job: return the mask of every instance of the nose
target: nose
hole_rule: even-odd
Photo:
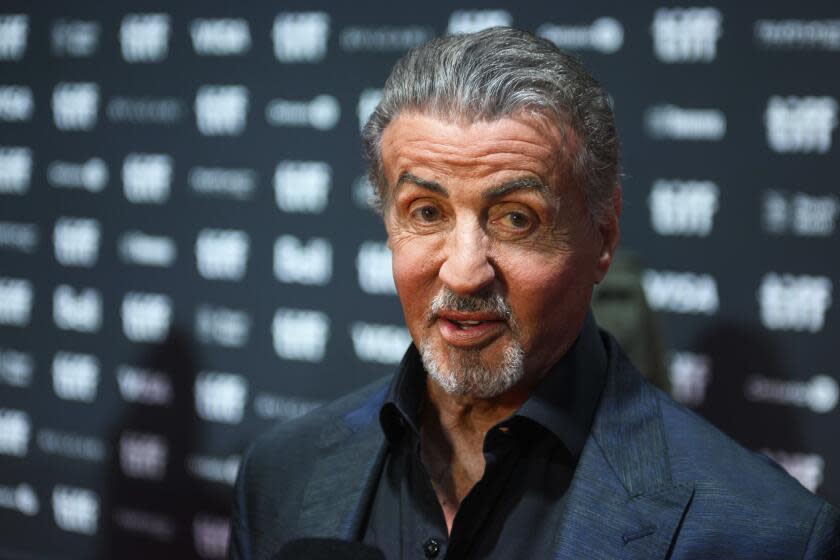
[[[473,295],[486,289],[492,284],[496,277],[496,272],[489,258],[488,252],[490,247],[489,240],[480,225],[476,223],[459,225],[450,232],[445,247],[445,259],[439,270],[439,276],[441,280],[450,290],[459,295]]]

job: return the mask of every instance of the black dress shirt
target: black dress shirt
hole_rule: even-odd
[[[425,398],[425,372],[415,346],[409,348],[380,412],[380,420],[389,448],[361,537],[364,543],[379,547],[388,559],[456,558],[497,559],[550,557],[564,512],[565,496],[587,437],[604,382],[607,366],[606,352],[595,322],[590,313],[578,338],[566,354],[537,385],[528,399],[517,412],[488,431],[484,443],[485,470],[483,476],[463,499],[448,535],[444,515],[420,456],[420,417]]]

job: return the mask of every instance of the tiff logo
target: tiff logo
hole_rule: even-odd
[[[28,414],[22,410],[0,408],[0,454],[18,457],[23,457],[27,455],[29,442],[31,433],[31,423]]]
[[[512,25],[513,21],[512,15],[508,12],[504,10],[456,10],[450,16],[448,21],[447,34],[464,34],[477,32],[492,27],[507,27]]]
[[[768,145],[776,153],[826,153],[832,148],[832,134],[838,123],[838,104],[835,98],[824,96],[789,97],[773,96],[769,99],[764,118]]]
[[[328,14],[324,12],[298,12],[296,13],[280,13],[275,18],[272,31],[272,37],[275,56],[279,62],[287,63],[310,62],[319,62],[325,57],[327,50],[327,44],[330,28],[330,19]]]
[[[123,262],[143,266],[166,267],[172,266],[177,256],[177,248],[175,243],[170,237],[150,235],[139,231],[127,231],[118,239],[118,254]]]
[[[62,284],[56,287],[53,294],[53,318],[55,324],[59,329],[90,333],[99,331],[102,323],[102,299],[100,293],[95,288],[87,288],[77,291],[67,285]]]
[[[318,214],[323,212],[327,204],[329,192],[331,188],[332,170],[328,163],[313,161],[282,161],[277,165],[273,179],[277,206],[284,212]]]
[[[833,195],[817,196],[799,192],[789,194],[782,191],[770,190],[765,192],[763,199],[763,211],[762,215],[764,228],[768,233],[779,235],[787,233],[803,237],[827,237],[833,234],[836,228],[837,217],[840,212],[840,197]]]
[[[98,359],[93,355],[64,352],[57,352],[53,358],[52,369],[53,388],[57,396],[62,399],[92,403],[96,397],[100,376],[100,365]]]
[[[11,60],[16,61],[22,58],[26,50],[29,26],[28,16],[21,14],[5,14],[0,16],[0,60]]]
[[[97,531],[98,522],[100,510],[99,497],[94,491],[82,488],[64,485],[57,485],[53,488],[52,497],[52,504],[54,519],[58,527],[65,531],[89,535],[94,535]]]
[[[673,352],[669,358],[669,378],[671,386],[671,393],[674,399],[686,405],[694,407],[700,406],[705,399],[706,390],[711,378],[711,361],[708,355],[687,352]]]
[[[624,29],[621,22],[611,17],[602,17],[597,19],[590,25],[567,25],[543,24],[537,29],[536,34],[550,41],[561,49],[578,50],[590,49],[605,54],[611,54],[617,52],[622,47],[624,39]]]
[[[0,86],[0,121],[13,122],[20,122],[27,121],[31,118],[34,111],[34,104],[32,92],[30,88],[26,86],[10,85],[12,86]]]
[[[711,141],[719,141],[723,139],[727,129],[725,113],[718,109],[689,109],[666,104],[651,107],[645,111],[645,127],[648,134],[651,138],[659,140]]]
[[[242,347],[248,342],[252,321],[250,316],[247,312],[221,307],[216,307],[208,305],[198,305],[195,316],[195,334],[198,341],[207,344],[215,344],[225,347]]]
[[[717,43],[722,33],[722,14],[715,8],[707,7],[705,8],[660,8],[656,10],[651,28],[654,41],[654,53],[659,60],[666,63],[695,62],[709,63],[715,60]]]
[[[171,299],[166,295],[154,293],[129,292],[124,295],[121,307],[121,316],[124,335],[130,340],[136,342],[161,342],[168,336],[173,313]]]
[[[333,267],[332,262],[333,251],[332,246],[328,240],[321,238],[313,238],[305,243],[292,235],[284,235],[277,238],[274,245],[274,276],[281,282],[324,286],[331,280]]]
[[[308,310],[286,309],[280,308],[275,313],[272,324],[272,335],[274,349],[278,356],[285,359],[312,362],[321,362],[325,354],[327,341],[329,336],[329,319],[327,315],[321,312]]]
[[[53,23],[51,30],[51,48],[54,56],[65,56],[77,58],[89,57],[95,54],[98,47],[101,32],[99,23],[94,21],[72,20],[60,19]]]
[[[241,18],[231,19],[199,19],[193,20],[190,24],[190,34],[194,50],[198,55],[213,56],[245,55],[251,48],[251,35],[247,20]]]
[[[173,395],[173,388],[171,380],[164,372],[125,365],[120,365],[117,369],[116,374],[118,387],[121,397],[127,402],[137,403],[152,406],[166,406],[172,403]]]
[[[717,312],[719,307],[718,291],[716,281],[711,275],[682,272],[646,270],[643,275],[642,282],[646,298],[652,309],[677,313],[689,313],[711,315]]]
[[[99,86],[91,82],[79,82],[71,83],[63,82],[56,85],[53,91],[52,100],[53,119],[56,127],[60,130],[76,130],[85,131],[90,130],[96,125],[98,113],[99,95]]]
[[[227,553],[230,535],[230,519],[214,515],[198,514],[194,517],[193,524],[193,538],[196,552],[201,558],[210,559],[217,559],[221,560],[227,557]]]
[[[0,194],[15,194],[20,195],[24,194],[29,190],[32,166],[32,153],[30,149],[26,147],[14,147],[0,146]]]
[[[165,477],[168,455],[168,444],[165,438],[157,434],[127,431],[121,435],[119,443],[119,453],[121,470],[128,477],[159,481]]]
[[[168,15],[152,13],[153,14],[129,14],[123,17],[119,34],[122,56],[128,63],[147,62],[160,62],[167,57],[170,31],[170,19]]]
[[[242,134],[245,128],[249,99],[249,91],[245,86],[237,85],[204,85],[197,90],[194,108],[195,108],[197,128],[202,135],[211,136],[218,136],[225,135],[234,136]]]
[[[363,292],[370,294],[396,294],[396,289],[393,278],[391,253],[385,242],[366,241],[361,244],[355,261],[357,272],[358,283]]]
[[[378,105],[382,97],[382,89],[366,88],[360,93],[357,105],[357,115],[360,130],[363,130],[368,120]]]
[[[652,227],[659,235],[691,235],[705,237],[711,233],[713,225],[713,218],[719,207],[719,188],[713,181],[690,181],[658,179],[653,184],[648,200]]]
[[[33,292],[32,283],[27,279],[0,277],[0,325],[24,327],[30,323],[33,301]]]
[[[194,394],[196,410],[199,417],[205,420],[229,424],[238,424],[242,421],[247,395],[247,382],[243,376],[237,374],[220,372],[202,372],[197,375],[194,387]]]
[[[161,204],[167,201],[170,195],[170,189],[173,172],[173,160],[169,155],[159,154],[130,153],[124,159],[122,169],[122,178],[125,197],[132,203],[148,203]]]
[[[829,277],[804,275],[780,274],[771,272],[765,275],[758,290],[761,322],[767,329],[818,332],[824,327],[825,315],[832,302],[832,282]]]
[[[393,365],[400,363],[411,341],[411,337],[406,328],[392,325],[373,324],[362,322],[355,322],[351,324],[350,331],[354,352],[359,361]]]
[[[245,232],[238,230],[214,229],[203,229],[198,233],[195,245],[196,265],[199,273],[204,279],[216,280],[241,281],[246,272],[250,245],[249,236]]]
[[[377,203],[377,199],[375,190],[373,185],[367,177],[363,175],[356,178],[353,183],[352,188],[352,196],[354,203],[358,208],[366,210],[375,210]]]
[[[0,348],[0,382],[15,387],[27,387],[31,385],[34,369],[34,361],[31,355],[26,353],[10,349],[6,349]]]
[[[47,180],[53,187],[62,188],[80,188],[92,193],[97,193],[102,191],[108,183],[109,173],[106,163],[101,158],[92,158],[82,163],[75,163],[60,161],[52,161],[47,168]]]
[[[100,223],[96,219],[86,218],[60,217],[55,223],[53,231],[53,241],[55,257],[62,266],[71,266],[92,267],[98,259],[101,239]]]

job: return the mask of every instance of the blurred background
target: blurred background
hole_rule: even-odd
[[[840,503],[840,437],[837,358],[831,354],[840,337],[833,285],[838,279],[838,121],[840,22],[834,2],[705,3],[677,8],[654,3],[464,2],[429,1],[410,5],[360,2],[182,3],[5,2],[0,7],[0,558],[224,558],[227,543],[228,503],[241,451],[260,432],[393,370],[409,342],[394,290],[382,224],[367,205],[369,190],[360,153],[359,132],[394,61],[409,48],[438,35],[500,25],[521,26],[577,53],[613,96],[623,152],[622,256],[596,297],[596,315],[630,347],[637,362],[666,390],[747,447],[769,455],[815,493]]]

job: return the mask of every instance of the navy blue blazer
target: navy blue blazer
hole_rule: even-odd
[[[605,388],[588,438],[567,495],[566,512],[556,532],[555,559],[811,559],[840,558],[840,511],[812,494],[767,458],[747,450],[643,380],[612,337],[604,333],[609,362]],[[386,442],[377,418],[390,380],[385,378],[292,422],[281,424],[257,440],[244,456],[236,484],[230,548],[230,559],[270,559],[285,542],[303,537],[323,537],[350,540],[357,539],[383,464]]]

